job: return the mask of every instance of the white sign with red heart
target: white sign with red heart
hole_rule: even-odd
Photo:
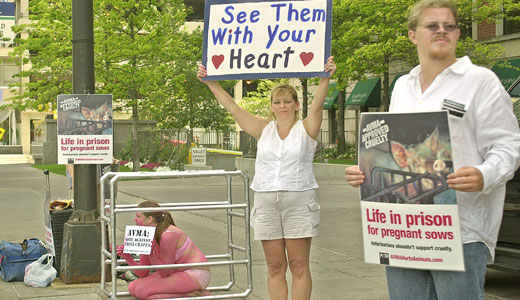
[[[321,0],[250,2],[214,0],[206,0],[205,28],[203,64],[205,64],[208,74],[207,79],[236,79],[259,78],[294,77],[307,77],[314,77],[319,72],[323,72],[324,64],[330,53],[330,35],[331,5],[330,0]]]

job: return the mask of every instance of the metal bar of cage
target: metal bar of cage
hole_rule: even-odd
[[[417,183],[418,187],[416,189],[418,195],[411,198],[411,200],[418,201],[437,194],[449,188],[444,178],[430,173],[415,173],[379,167],[374,167],[371,174],[371,178],[372,182],[377,181],[374,179],[379,178],[381,189],[370,196],[363,199],[365,201],[376,201],[383,202],[378,199],[387,197],[387,195],[400,188],[404,188],[405,197],[409,198],[408,191],[405,187],[410,184]],[[421,179],[426,178],[432,181],[434,185],[433,189],[426,191],[423,190]],[[391,181],[390,186],[386,186],[383,173],[386,173],[390,175]],[[395,178],[396,175],[401,176],[403,180],[397,181]]]
[[[118,266],[126,261],[122,259],[117,259],[116,247],[112,247],[111,251],[107,251],[107,230],[101,230],[101,290],[110,298],[115,300],[119,296],[129,296],[129,292],[118,292],[116,283],[117,277],[117,271],[144,269],[182,268],[204,266],[216,266],[229,265],[229,282],[222,286],[211,286],[206,289],[212,291],[228,291],[235,283],[235,265],[245,265],[247,276],[247,289],[239,293],[177,298],[168,298],[179,300],[234,299],[238,298],[245,299],[252,291],[252,274],[249,217],[249,209],[250,205],[249,196],[249,178],[242,171],[226,171],[216,170],[214,171],[183,171],[161,172],[108,172],[101,177],[100,192],[100,217],[102,229],[108,227],[111,245],[116,245],[116,215],[120,213],[134,212],[165,211],[208,210],[226,209],[227,231],[228,235],[227,244],[228,253],[212,255],[207,255],[208,262],[182,264],[139,266]],[[138,179],[207,177],[221,176],[226,178],[227,192],[227,201],[209,202],[177,203],[160,203],[160,207],[152,208],[139,208],[135,205],[126,205],[116,204],[117,193],[116,186],[118,180],[125,179]],[[234,244],[233,239],[232,221],[234,217],[244,219],[245,227],[245,246],[243,247]],[[233,204],[232,199],[232,176],[240,176],[244,183],[244,203]],[[112,285],[110,291],[107,287],[106,277],[108,265],[110,265]],[[245,259],[235,259],[234,250],[245,253]],[[110,188],[110,198],[105,200],[105,188]],[[243,213],[232,211],[232,209],[242,209]],[[219,259],[221,261],[210,261]]]

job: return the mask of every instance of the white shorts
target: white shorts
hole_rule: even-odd
[[[301,192],[286,191],[270,192],[255,192],[254,197],[254,206],[251,212],[251,225],[254,230],[254,240],[292,239],[312,237],[317,236],[317,229],[320,219],[319,213],[320,207],[316,199],[315,189]]]

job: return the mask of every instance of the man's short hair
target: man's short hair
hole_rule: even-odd
[[[456,21],[457,21],[457,9],[456,5],[453,1],[449,0],[423,0],[418,2],[410,9],[408,21],[408,30],[416,30],[419,20],[421,13],[427,9],[434,8],[446,8],[450,9]]]

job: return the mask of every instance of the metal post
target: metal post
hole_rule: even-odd
[[[235,260],[233,244],[234,245],[233,237],[232,222],[232,211],[231,209],[227,209],[227,221],[228,227],[227,225],[228,233],[228,253],[230,257],[231,260]],[[229,204],[233,204],[232,195],[232,191],[231,186],[232,180],[231,176],[226,176],[227,190],[227,201]],[[234,269],[233,265],[229,265],[230,282],[232,283],[230,287],[235,284],[235,276]]]
[[[63,249],[60,276],[65,283],[100,282],[100,260],[99,253],[101,237],[100,223],[98,219],[97,202],[97,165],[74,165],[74,210],[69,220],[64,226]],[[72,29],[73,73],[73,94],[95,94],[94,79],[93,0],[72,0]]]

